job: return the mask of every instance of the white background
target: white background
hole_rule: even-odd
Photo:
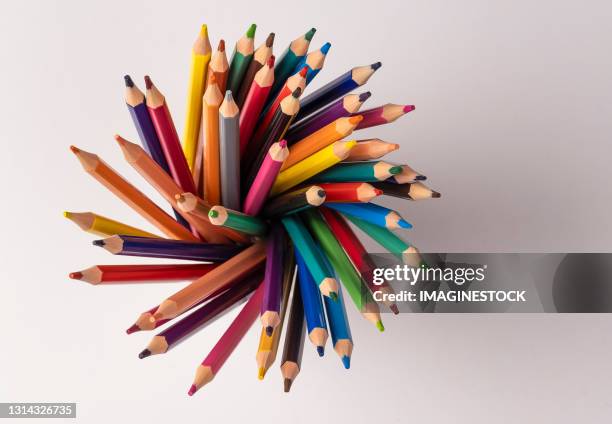
[[[612,9],[606,1],[332,1],[126,2],[24,1],[0,5],[0,116],[3,243],[0,272],[0,401],[78,402],[78,421],[86,423],[127,422],[313,422],[569,422],[602,422],[612,409],[609,393],[612,326],[609,316],[486,315],[384,316],[387,331],[381,335],[351,310],[355,347],[352,370],[344,371],[331,347],[323,360],[306,344],[302,371],[289,395],[283,394],[276,364],[264,382],[257,381],[255,360],[258,332],[252,330],[212,384],[190,399],[186,396],[195,368],[229,323],[229,315],[165,356],[136,359],[152,334],[123,335],[136,316],[173,292],[177,286],[92,287],[67,279],[66,273],[100,263],[131,263],[90,245],[91,238],[62,217],[62,210],[92,211],[145,228],[151,227],[83,172],[68,148],[71,143],[96,153],[158,200],[124,161],[112,137],[117,132],[135,141],[137,136],[123,101],[123,75],[128,72],[142,88],[142,75],[149,73],[168,99],[178,128],[182,131],[190,49],[201,23],[208,23],[214,46],[222,35],[230,47],[252,21],[258,23],[257,44],[271,31],[276,31],[275,53],[279,54],[289,41],[312,26],[319,28],[312,46],[333,43],[325,68],[313,83],[314,88],[354,66],[381,60],[384,64],[367,86],[374,94],[367,107],[389,102],[416,104],[417,110],[391,126],[365,131],[359,137],[374,135],[402,144],[393,159],[408,163],[428,176],[430,185],[444,194],[440,200],[417,203],[386,200],[416,226],[409,237],[421,250],[466,251],[610,251],[610,178],[612,93],[610,48]]]

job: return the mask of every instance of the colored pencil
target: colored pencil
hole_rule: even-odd
[[[301,140],[290,146],[289,151],[289,157],[285,161],[280,171],[284,170],[319,151],[333,143],[350,135],[361,119],[358,115],[350,117],[340,118],[313,133]]]
[[[70,273],[69,278],[87,282],[93,285],[104,285],[121,284],[176,281],[188,281],[198,278],[214,269],[218,264],[175,264],[153,265],[96,265],[80,271]]]
[[[153,124],[155,128],[172,176],[177,185],[182,188],[183,191],[195,193],[196,189],[193,178],[181,146],[180,141],[167,104],[163,95],[156,87],[151,80],[149,76],[145,76],[146,90],[146,102]]]
[[[276,111],[274,117],[270,123],[261,139],[257,140],[251,140],[246,149],[246,157],[255,159],[247,162],[248,167],[242,169],[246,171],[247,178],[246,182],[248,186],[252,183],[269,149],[272,144],[281,140],[296,114],[299,110],[299,97],[301,93],[301,89],[297,88],[292,94],[283,100]]]
[[[291,167],[279,173],[270,193],[273,196],[283,192],[297,185],[335,165],[347,157],[351,149],[356,143],[354,140],[349,141],[338,141],[330,145],[297,163]]]
[[[287,133],[287,139],[292,143],[304,138],[323,127],[329,124],[339,118],[347,117],[358,112],[362,105],[371,95],[370,91],[359,94],[349,94],[338,100],[326,107],[292,124]]]
[[[346,312],[343,297],[342,290],[339,290],[338,296],[338,300],[335,302],[325,298],[324,301],[325,309],[331,335],[334,350],[341,359],[345,369],[350,369],[350,362],[353,349],[353,342],[348,318]]]
[[[77,148],[78,147],[72,146],[70,148],[80,162],[84,169],[88,173],[120,199],[165,234],[169,237],[177,239],[188,240],[198,240],[188,230],[177,222],[154,203],[135,187],[128,182],[96,155]]]
[[[400,168],[400,172],[391,176],[387,178],[387,181],[392,183],[401,184],[411,183],[417,181],[422,181],[428,178],[413,169],[407,165],[398,165]]]
[[[369,255],[361,242],[349,226],[345,219],[341,217],[339,213],[327,208],[321,208],[320,211],[326,222],[337,238],[342,247],[360,275],[365,282],[372,293],[379,291],[385,294],[395,294],[393,289],[386,280],[382,283],[378,285],[373,283],[373,277],[374,271],[377,267]],[[399,310],[395,302],[387,300],[383,302],[394,314],[398,314]]]
[[[150,117],[144,94],[134,83],[129,75],[125,75],[124,79],[126,87],[125,96],[126,104],[138,133],[142,145],[145,150],[153,159],[166,173],[170,174],[170,170],[156,132]],[[188,228],[188,223],[184,220],[180,214],[175,209],[174,214],[178,222]]]
[[[218,266],[212,271],[191,283],[190,285],[175,293],[161,303],[151,318],[152,323],[164,319],[170,319],[177,316],[214,292],[229,286],[233,283],[240,280],[257,269],[261,267],[265,259],[265,244],[261,242],[257,242]]]
[[[64,216],[76,224],[83,230],[92,234],[103,236],[108,236],[120,234],[139,236],[155,238],[159,236],[148,232],[91,212],[83,212],[81,213],[64,211]]]
[[[280,323],[280,308],[282,296],[282,279],[283,271],[282,266],[285,247],[285,239],[284,230],[279,225],[272,228],[266,242],[266,259],[263,295],[260,318],[262,325],[268,336],[271,336],[273,331]]]
[[[151,321],[152,316],[157,310],[159,306],[155,306],[140,314],[134,323],[126,330],[126,334],[132,334],[136,332],[145,331],[149,331],[157,328],[163,325],[169,321],[169,319],[156,321],[156,322]]]
[[[381,319],[378,306],[372,297],[372,295],[338,242],[335,236],[318,211],[314,209],[310,209],[300,214],[304,217],[307,224],[331,265],[349,294],[360,313],[369,321],[375,324],[379,331],[385,331]]]
[[[296,250],[295,254],[298,271],[298,281],[302,299],[309,339],[315,347],[319,356],[323,356],[325,346],[328,336],[327,326],[320,292],[301,255]]]
[[[382,161],[375,161],[371,162],[364,162],[342,163],[315,176],[312,181],[321,182],[371,182],[382,181],[394,175],[399,174],[402,170],[401,166],[392,165]]]
[[[287,157],[289,153],[285,139],[275,143],[269,148],[268,153],[258,171],[253,183],[250,187],[244,202],[243,212],[249,215],[258,215],[261,210],[273,184],[279,172],[283,162]]]
[[[357,144],[349,156],[346,160],[347,162],[362,161],[368,161],[380,158],[391,152],[399,149],[399,144],[385,142],[379,139],[369,139],[365,140],[358,140]]]
[[[179,209],[183,210],[183,211],[193,215],[199,219],[204,220],[209,223],[209,219],[208,214],[210,210],[210,206],[205,201],[191,193],[182,193],[175,197]],[[249,244],[251,240],[250,237],[244,234],[226,227],[215,227],[216,232],[221,234],[237,243],[244,244]]]
[[[244,36],[242,36],[236,44],[230,63],[229,73],[227,85],[227,89],[234,93],[238,93],[241,84],[249,65],[253,58],[254,46],[254,38],[256,30],[256,24],[252,24],[248,29]]]
[[[236,102],[239,108],[242,109],[255,76],[259,71],[268,61],[272,54],[272,48],[274,41],[275,33],[270,33],[263,44],[256,49],[254,53],[253,58],[248,67],[239,88],[238,92],[236,95]]]
[[[93,241],[93,245],[101,247],[115,255],[188,260],[211,262],[220,262],[225,261],[239,253],[244,247],[231,245],[194,242],[188,241],[119,235],[115,235],[107,238]]]
[[[209,323],[214,322],[215,319],[231,309],[235,305],[255,290],[262,280],[262,273],[256,272],[246,278],[239,284],[234,285],[213,298],[187,316],[178,321],[174,324],[159,333],[152,338],[146,348],[138,355],[141,360],[152,355],[161,354],[165,353],[185,339],[194,333],[202,329]]]
[[[320,71],[322,69],[328,52],[331,47],[331,43],[327,42],[321,48],[310,53],[302,58],[298,63],[294,69],[294,72],[298,72],[304,65],[307,66],[306,85],[308,85]]]
[[[311,41],[316,31],[316,28],[311,28],[308,32],[292,41],[288,47],[280,57],[275,68],[275,82],[272,89],[272,96],[276,96],[290,76],[295,73],[295,69],[300,60],[306,55]]]
[[[267,202],[263,212],[264,217],[276,217],[295,213],[310,207],[316,207],[321,205],[326,199],[326,192],[319,186],[313,185],[300,188],[283,194]]]
[[[403,240],[391,231],[386,228],[376,225],[356,217],[349,215],[342,215],[380,245],[408,265],[415,267],[422,266],[422,259],[417,249],[413,246]]]
[[[343,74],[304,98],[301,103],[301,110],[298,119],[305,117],[328,105],[332,102],[350,92],[354,89],[365,84],[374,73],[382,65],[379,61],[371,65],[356,67]]]
[[[372,184],[378,189],[382,191],[384,195],[392,196],[409,200],[420,200],[432,198],[440,198],[441,194],[431,189],[419,182],[401,184],[397,184],[386,182],[377,182]]]
[[[357,129],[363,129],[385,124],[392,122],[409,112],[415,110],[415,106],[411,105],[398,105],[389,103],[385,105],[364,111],[360,112],[364,119],[358,126]]]
[[[188,391],[188,395],[191,396],[197,391],[214,379],[226,361],[235,349],[257,318],[258,311],[262,300],[262,286],[260,285],[239,313],[207,356],[197,368],[193,383]]]
[[[245,153],[248,143],[252,136],[261,112],[268,97],[274,77],[274,68],[275,56],[272,55],[264,66],[259,70],[255,76],[245,100],[240,115],[240,149],[241,157]]]
[[[277,354],[284,323],[287,314],[289,297],[294,282],[295,272],[295,263],[292,246],[290,243],[288,249],[285,255],[285,261],[283,265],[282,298],[280,312],[280,321],[279,326],[275,327],[271,336],[267,335],[265,328],[261,329],[260,339],[256,356],[256,361],[258,368],[258,377],[261,381],[274,362]]]
[[[296,215],[290,215],[283,218],[282,222],[294,245],[295,250],[299,252],[304,259],[311,274],[318,286],[322,294],[336,300],[339,287],[338,283],[330,271],[324,267],[321,253],[317,248],[314,240],[303,224],[302,220]]]
[[[347,182],[343,183],[322,183],[318,185],[326,192],[326,202],[330,203],[353,202],[368,202],[374,198],[382,194],[382,191],[375,188],[368,183],[356,182]]]
[[[162,168],[149,157],[141,147],[124,139],[116,134],[115,138],[119,145],[127,162],[167,201],[178,211],[189,224],[196,234],[200,234],[207,241],[215,243],[227,243],[229,239],[215,231],[215,228],[208,222],[183,211],[179,208],[175,197],[183,192],[179,186],[174,181]]]
[[[209,80],[203,99],[203,141],[204,145],[203,152],[203,189],[204,199],[212,204],[217,204],[221,201],[220,172],[219,119],[219,108],[223,100],[223,98],[213,74]]]
[[[281,372],[283,379],[284,392],[289,392],[292,385],[300,371],[305,337],[304,309],[302,303],[301,292],[295,282],[294,286],[289,317],[287,325],[287,329],[281,363]]]
[[[325,206],[340,212],[345,215],[351,215],[376,225],[390,229],[397,229],[399,228],[408,229],[412,228],[412,225],[401,217],[398,213],[387,208],[373,203],[330,203]]]
[[[209,219],[212,224],[218,226],[224,226],[247,234],[260,236],[265,234],[268,228],[266,223],[262,220],[256,217],[225,208],[219,205],[211,207],[209,214]]]
[[[227,80],[229,71],[229,65],[226,52],[225,46],[225,42],[222,38],[218,44],[217,50],[213,53],[210,62],[208,70],[208,78],[210,78],[210,75],[214,74],[219,89],[222,93],[226,91]]]
[[[199,34],[194,43],[192,48],[190,72],[186,111],[186,116],[183,137],[183,148],[185,158],[190,169],[193,168],[196,156],[198,139],[199,135],[202,110],[202,97],[204,93],[208,65],[211,59],[211,47],[208,35],[208,30],[206,25],[202,25]]]
[[[225,206],[231,209],[240,209],[240,163],[239,140],[239,110],[233,98],[231,91],[226,92],[225,98],[219,109],[220,165],[221,203]]]

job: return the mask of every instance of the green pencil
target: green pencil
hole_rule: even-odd
[[[214,225],[227,227],[251,235],[264,235],[267,231],[267,224],[259,218],[228,209],[222,206],[213,206],[208,213],[209,221]]]
[[[384,331],[384,327],[381,320],[379,308],[367,286],[357,272],[335,236],[317,209],[310,209],[300,214],[304,217],[310,230],[323,250],[342,283],[347,290],[357,308],[367,320],[373,322],[380,331]]]
[[[236,44],[230,63],[227,85],[227,89],[237,95],[239,89],[244,76],[253,57],[254,49],[254,40],[255,32],[257,27],[256,24],[252,24],[249,28],[246,33]]]
[[[310,42],[316,32],[316,28],[311,28],[308,32],[292,41],[289,46],[277,61],[274,71],[274,82],[270,93],[267,99],[271,99],[270,102],[274,100],[288,78],[295,73],[295,69],[299,62],[306,54],[308,50]]]
[[[263,215],[267,217],[275,217],[295,213],[311,207],[315,207],[319,206],[325,201],[326,197],[325,191],[320,187],[315,185],[311,185],[287,192],[269,201],[264,208]]]
[[[372,161],[370,162],[363,162],[341,163],[330,168],[314,176],[310,181],[319,182],[371,182],[382,181],[402,171],[401,166],[397,166],[381,161]]]

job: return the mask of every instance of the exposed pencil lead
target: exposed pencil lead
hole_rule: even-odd
[[[341,359],[345,369],[349,369],[350,367],[350,357],[345,355],[343,355]]]
[[[292,97],[297,98],[301,95],[302,91],[302,88],[298,87],[292,92]]]
[[[141,359],[143,359],[147,357],[151,356],[151,351],[148,349],[144,349],[143,351],[139,353],[138,357]]]
[[[81,150],[75,146],[73,145],[71,145],[70,148],[71,151],[76,154],[80,152]]]
[[[394,166],[389,169],[389,173],[392,175],[396,175],[402,172],[402,167],[398,165],[399,166]]]
[[[320,50],[323,54],[327,54],[331,46],[331,43],[327,42],[320,48]]]
[[[195,385],[191,385],[190,390],[189,388],[188,394],[189,396],[193,396],[193,394],[197,391],[197,387]]]
[[[98,239],[100,240],[96,240],[92,241],[92,243],[94,246],[103,247],[105,246],[105,241],[102,239]]]
[[[153,85],[153,83],[151,79],[148,75],[145,75],[144,79],[145,81],[145,86],[148,91],[149,88],[150,90]]]
[[[258,370],[258,378],[259,380],[263,380],[265,376],[266,372],[265,368],[264,367],[260,367]]]
[[[207,24],[202,24],[200,30],[200,34],[201,36],[205,36],[209,33],[208,32]]]
[[[280,147],[283,148],[287,146],[287,141],[284,139],[280,141],[279,144]]]
[[[284,392],[287,393],[290,391],[292,384],[293,381],[291,379],[285,378],[283,383],[284,385]]]
[[[128,335],[133,333],[136,332],[140,331],[140,329],[138,325],[136,324],[134,324],[126,330],[126,332]]]
[[[419,181],[423,181],[427,179],[427,177],[423,175],[417,175],[415,178],[415,180]]]
[[[360,102],[364,102],[366,100],[371,97],[371,92],[369,91],[362,93],[359,96],[359,100]]]
[[[125,86],[128,87],[134,87],[134,83],[130,76],[131,75],[125,75],[124,78]]]
[[[379,320],[376,322],[376,326],[377,328],[380,332],[384,332],[385,329],[383,324],[381,320]]]
[[[271,56],[270,57],[267,62],[268,67],[273,67],[275,62],[275,56],[273,55]]]
[[[265,44],[267,47],[271,47],[273,44],[275,36],[275,33],[271,32],[266,39]]]
[[[330,292],[329,296],[333,301],[337,301],[338,299],[338,294],[335,292]]]
[[[441,193],[434,191],[432,191],[432,193],[431,197],[434,198],[439,198],[441,197]]]
[[[409,229],[413,227],[412,224],[411,224],[403,219],[401,219],[398,221],[398,225],[402,228]]]
[[[72,214],[71,212],[65,211],[63,212],[63,216],[67,218],[71,218]]]
[[[393,313],[393,314],[398,315],[399,313],[399,309],[397,305],[395,304],[390,305],[389,307]]]
[[[127,140],[126,140],[119,135],[115,133],[114,138],[118,143],[120,146],[124,146],[125,145]]]
[[[210,210],[209,213],[209,217],[215,218],[219,216],[219,215],[218,211],[214,210]]]
[[[318,190],[317,193],[318,196],[321,197],[321,198],[326,196],[326,194],[325,190],[321,189],[322,190]]]
[[[225,96],[224,99],[226,102],[230,102],[233,101],[233,97],[232,92],[231,90],[226,90]]]
[[[316,348],[317,354],[318,352],[319,357],[323,357],[324,355],[324,346],[317,346]]]
[[[378,196],[383,194],[383,191],[379,189],[376,189],[375,187],[374,192],[376,196]]]
[[[308,66],[306,65],[304,65],[299,72],[300,76],[305,77],[308,71]]]
[[[257,26],[257,25],[253,23],[248,29],[246,33],[246,36],[249,38],[254,38]]]
[[[316,28],[312,27],[304,36],[304,38],[309,41],[311,41],[313,37],[316,32]]]
[[[359,123],[364,119],[363,116],[364,115],[355,115],[350,117],[349,116],[348,122],[353,125],[355,125]]]
[[[72,272],[69,274],[69,278],[71,279],[80,280],[83,276],[84,275],[80,272]]]
[[[221,39],[218,44],[218,46],[217,50],[220,52],[224,52],[225,50],[225,43],[224,39]]]
[[[414,105],[405,105],[403,108],[403,112],[406,113],[410,112],[416,109]]]
[[[268,337],[271,337],[273,333],[274,328],[271,326],[266,326],[265,328],[265,332]]]
[[[375,70],[379,69],[382,65],[382,63],[380,62],[376,62],[371,65],[371,69]]]

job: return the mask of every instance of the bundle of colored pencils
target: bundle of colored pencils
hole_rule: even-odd
[[[441,196],[421,182],[426,178],[407,165],[389,163],[380,159],[400,146],[377,139],[355,139],[352,132],[392,122],[415,108],[411,105],[388,104],[360,111],[370,92],[354,93],[381,67],[381,63],[355,67],[308,94],[308,86],[321,70],[331,46],[330,42],[308,52],[315,28],[294,39],[278,59],[273,55],[274,33],[269,34],[255,50],[255,24],[236,42],[231,58],[227,58],[224,39],[213,52],[204,24],[193,46],[183,137],[180,141],[167,100],[148,75],[144,77],[146,92],[140,90],[130,76],[125,75],[125,100],[140,140],[140,145],[118,136],[114,136],[127,161],[171,206],[173,216],[166,212],[95,154],[70,146],[84,170],[159,230],[156,234],[93,213],[64,212],[65,216],[86,231],[102,237],[92,243],[115,255],[154,257],[193,262],[150,265],[98,265],[70,274],[70,278],[97,285],[178,281],[191,282],[139,315],[127,334],[166,327],[153,337],[139,358],[165,353],[227,310],[246,300],[235,319],[198,367],[189,396],[213,379],[241,340],[259,316],[261,336],[255,356],[260,380],[276,360],[284,327],[285,335],[280,366],[285,392],[289,390],[300,370],[306,333],[319,356],[324,355],[328,337],[345,368],[349,368],[353,345],[342,287],[361,315],[383,332],[380,307],[399,313],[393,300],[377,304],[374,292],[393,294],[391,285],[373,283],[374,264],[353,229],[359,229],[409,266],[425,266],[416,249],[393,232],[413,227],[398,213],[372,201],[386,195],[414,201]]]

